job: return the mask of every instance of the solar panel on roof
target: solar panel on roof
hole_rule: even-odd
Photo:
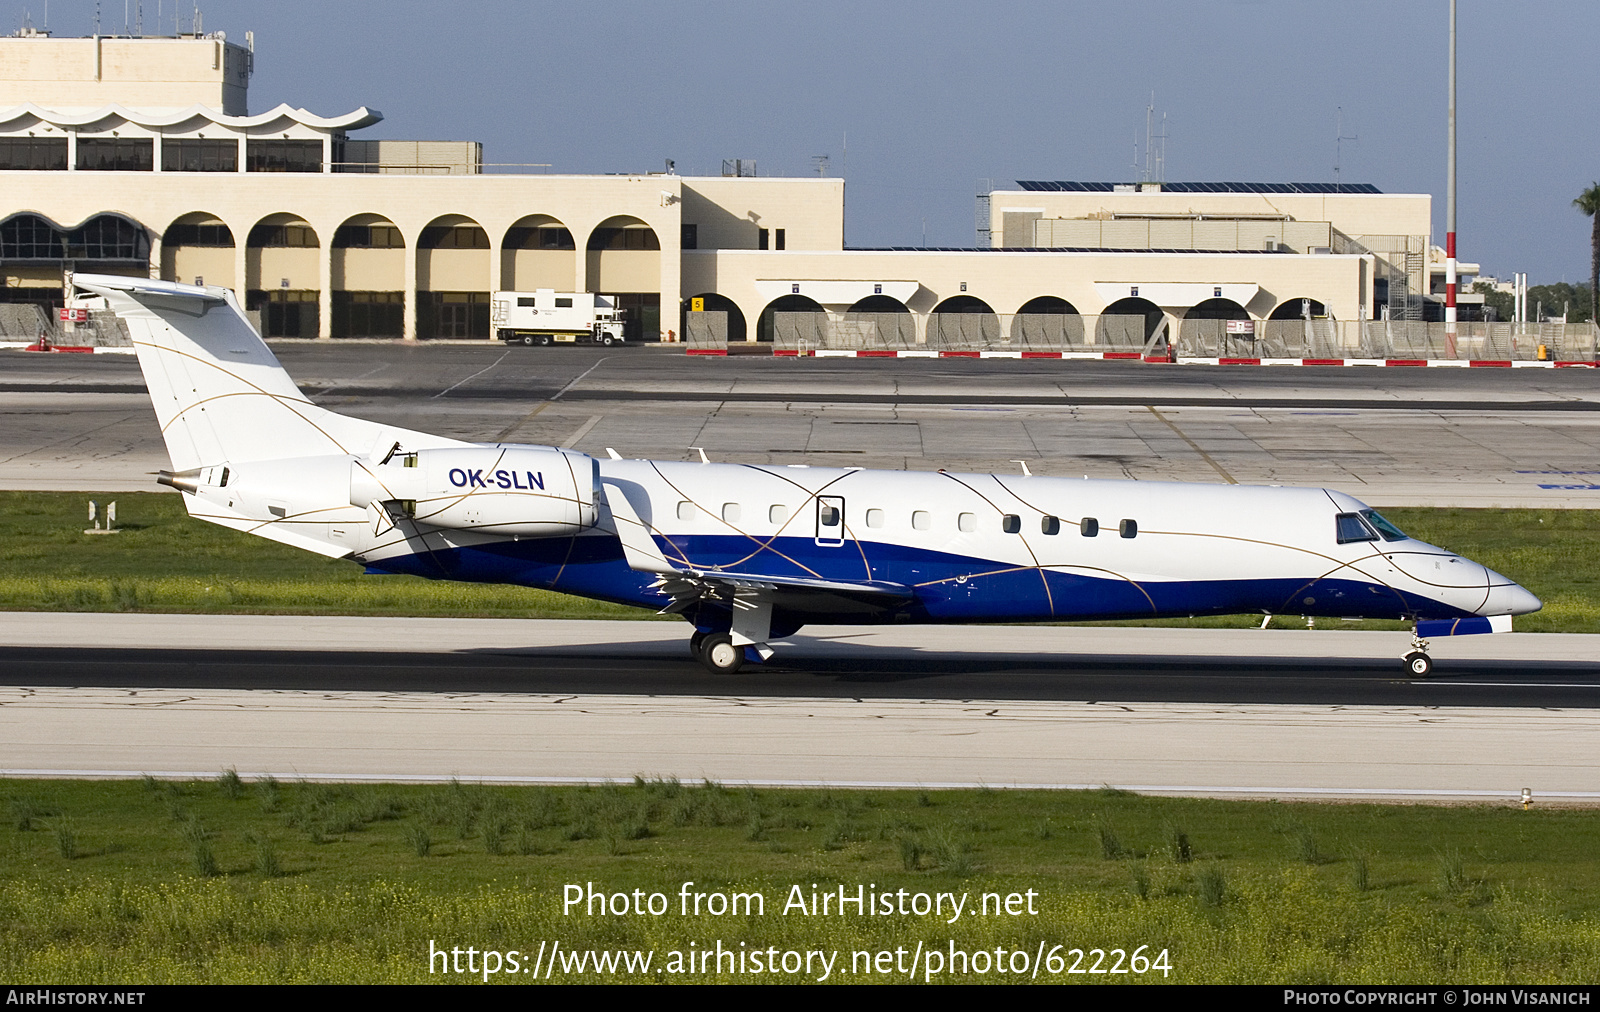
[[[913,247],[900,246],[880,247],[851,247],[845,249],[855,252],[940,252],[963,253],[1075,253],[1100,254],[1109,253],[1159,254],[1270,255],[1286,255],[1284,250],[1246,249],[1239,250],[1229,249],[1078,247]]]
[[[1163,192],[1180,193],[1288,193],[1321,194],[1333,193],[1378,194],[1383,192],[1371,183],[1252,183],[1223,181],[1219,182],[1164,182],[1159,184]],[[1023,191],[1046,192],[1112,192],[1119,186],[1132,187],[1140,184],[1085,181],[1062,181],[1018,180],[1017,184]]]

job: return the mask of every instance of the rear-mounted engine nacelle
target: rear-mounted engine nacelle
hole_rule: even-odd
[[[349,501],[358,507],[380,506],[386,513],[412,517],[419,523],[435,527],[539,537],[576,534],[597,524],[595,488],[598,482],[597,461],[582,453],[552,448],[515,445],[489,445],[478,447],[427,449],[409,453],[395,452],[383,463],[357,459],[351,464]]]

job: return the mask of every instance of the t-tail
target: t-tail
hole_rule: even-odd
[[[184,492],[190,515],[331,556],[345,556],[351,549],[330,536],[330,524],[352,520],[349,492],[353,463],[358,473],[385,462],[397,452],[471,445],[454,440],[341,415],[311,403],[252,326],[231,290],[128,277],[76,274],[75,286],[103,297],[127,324],[172,464],[156,480]]]

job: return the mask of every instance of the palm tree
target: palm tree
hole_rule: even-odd
[[[1590,279],[1591,301],[1591,321],[1600,325],[1600,182],[1596,182],[1576,199],[1572,204],[1593,220],[1593,227],[1591,239],[1591,274]]]

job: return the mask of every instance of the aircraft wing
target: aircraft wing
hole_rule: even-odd
[[[783,605],[797,610],[852,611],[874,611],[910,600],[914,597],[912,590],[904,585],[882,582],[839,582],[782,576],[685,570],[670,574],[661,574],[654,587],[673,598],[661,613],[679,613],[705,598],[726,601],[740,607],[740,602],[755,601]]]

